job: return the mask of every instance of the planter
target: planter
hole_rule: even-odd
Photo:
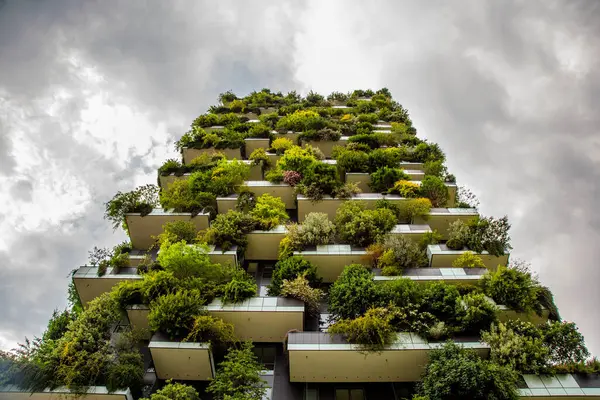
[[[149,328],[148,317],[150,310],[147,305],[139,304],[141,305],[132,305],[127,307],[126,310],[127,315],[131,328],[143,333],[142,338],[145,340],[149,340],[152,335]]]
[[[378,122],[378,123],[373,125],[373,130],[377,132],[384,131],[390,132],[391,134],[391,124],[390,124],[386,122]]]
[[[241,340],[251,340],[255,342],[281,343],[285,338],[286,334],[291,330],[304,331],[304,304],[299,300],[276,297],[254,297],[240,303],[223,305],[219,298],[208,304],[205,308],[209,315],[223,320],[234,325],[236,336]],[[127,308],[127,315],[132,328],[142,329],[149,333],[148,316],[150,309],[144,305],[134,305]]]
[[[278,161],[281,157],[281,155],[278,155],[274,153],[267,153],[267,157],[269,158],[270,164],[273,167],[275,167]]]
[[[318,332],[289,333],[287,348],[289,359],[289,366],[290,382],[318,382],[343,383],[352,382],[412,382],[419,381],[427,363],[429,352],[433,349],[443,346],[444,343],[429,343],[418,335],[410,333],[399,333],[396,342],[380,352],[372,352],[366,353],[357,346],[346,342],[341,336]],[[474,349],[480,357],[485,358],[489,357],[489,346],[479,342],[460,342],[462,346]]]
[[[190,213],[176,213],[157,208],[147,215],[143,216],[138,213],[130,213],[126,214],[126,221],[131,242],[133,248],[141,250],[148,250],[155,242],[153,236],[157,236],[163,232],[163,225],[168,222],[183,221],[190,221],[194,223],[197,231],[206,230],[209,225],[209,214],[201,213],[194,216]]]
[[[182,149],[183,164],[188,164],[195,158],[203,154],[215,154],[220,153],[224,155],[228,159],[235,159],[242,160],[241,152],[241,148],[227,149],[221,149],[209,148],[203,149],[187,148],[187,147]]]
[[[400,224],[395,226],[389,234],[392,235],[398,235],[403,236],[412,240],[419,243],[425,233],[432,232],[428,225],[404,224]]]
[[[209,245],[210,250],[208,254],[210,259],[211,263],[218,264],[235,266],[240,265],[241,261],[242,260],[238,260],[237,250],[237,246],[233,246],[230,250],[226,251],[222,251],[222,250],[213,245]]]
[[[374,282],[383,282],[405,278],[410,279],[419,283],[428,283],[436,281],[442,281],[453,284],[477,284],[481,278],[488,270],[484,268],[413,268],[404,270],[402,276],[381,276],[381,269],[374,269]]]
[[[273,107],[259,107],[260,113],[261,115],[273,113],[277,112],[277,108]]]
[[[246,112],[248,113],[244,113],[240,114],[240,116],[248,118],[250,120],[256,120],[260,117],[255,113],[251,112]]]
[[[370,173],[357,172],[347,172],[345,175],[345,182],[350,183],[355,183],[363,193],[371,193],[372,191],[369,185],[371,181]]]
[[[270,147],[270,139],[268,138],[246,138],[245,140],[244,138],[245,144],[245,153],[248,158],[251,155],[253,151],[257,149],[262,148],[266,150]]]
[[[402,203],[408,199],[395,195],[386,195],[371,193],[358,194],[349,199],[332,198],[331,196],[325,196],[322,201],[315,202],[308,198],[302,195],[297,195],[298,211],[298,221],[302,222],[308,213],[315,212],[321,212],[327,214],[330,220],[334,221],[337,210],[342,203],[346,201],[363,201],[366,205],[368,209],[374,209],[377,201],[385,199],[395,204]]]
[[[416,219],[415,223],[419,224],[424,223],[428,224],[432,230],[437,230],[444,240],[448,240],[448,229],[451,223],[457,220],[462,220],[464,223],[479,215],[476,209],[472,208],[432,208],[426,219],[420,218]]]
[[[348,136],[343,136],[337,141],[302,141],[302,145],[306,144],[320,149],[322,151],[326,158],[331,158],[333,149],[336,146],[346,146],[348,142]]]
[[[161,188],[166,188],[175,181],[182,179],[188,179],[192,173],[185,173],[181,175],[169,174],[171,175],[159,175],[159,184]],[[263,176],[261,167],[252,163],[252,161],[248,160],[240,160],[244,163],[250,167],[250,172],[248,178],[250,180],[262,180]]]
[[[213,380],[215,373],[214,362],[212,352],[208,343],[202,343],[180,342],[170,341],[159,334],[155,334],[150,342],[148,346],[153,360],[157,378],[163,380],[171,379],[180,380],[204,381]]]
[[[438,268],[450,267],[455,259],[469,250],[454,250],[448,249],[446,245],[442,244],[438,244],[436,245],[429,245],[427,249],[427,254],[431,267]],[[491,255],[486,251],[479,253],[474,253],[482,259],[485,266],[491,270],[495,270],[500,265],[508,265],[509,254],[498,257]]]
[[[78,269],[73,276],[73,281],[79,295],[81,302],[84,306],[89,302],[99,296],[112,290],[114,286],[118,285],[122,281],[133,281],[143,278],[139,275],[135,274],[112,274],[112,268],[108,269],[105,275],[98,277],[97,274],[97,267],[83,266]]]
[[[350,245],[318,245],[315,250],[307,250],[292,253],[295,255],[301,256],[308,261],[312,263],[316,266],[318,275],[323,278],[325,283],[334,282],[340,276],[345,266],[352,264],[362,264],[366,266],[370,266],[370,262],[366,258],[366,251],[362,248],[353,250]]]
[[[258,197],[264,194],[269,194],[275,197],[280,197],[286,206],[286,209],[296,209],[296,197],[294,192],[294,188],[284,183],[273,183],[266,181],[247,181],[242,185],[244,186]]]
[[[205,132],[209,133],[210,132],[215,132],[222,131],[226,128],[224,127],[226,126],[216,125],[214,126],[213,126],[202,128]]]
[[[413,162],[400,162],[399,164],[399,168],[405,169],[405,173],[407,170],[412,170],[423,171],[423,163]]]
[[[249,233],[246,236],[248,243],[245,254],[245,260],[278,260],[278,255],[279,243],[285,237],[287,230],[284,225],[280,225],[271,230],[267,231],[256,230]]]
[[[299,135],[302,133],[298,132],[295,132],[289,131],[285,133],[279,133],[275,131],[273,131],[274,137],[274,139],[282,138],[286,138],[290,140],[295,144],[297,145],[299,141]]]
[[[70,399],[101,400],[134,400],[130,389],[109,392],[106,386],[93,386],[87,387],[87,392],[83,395],[80,391],[74,392],[66,388],[46,389],[42,392],[33,392],[21,388],[16,385],[5,385],[0,387],[0,400],[47,400]]]

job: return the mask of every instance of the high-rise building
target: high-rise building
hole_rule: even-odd
[[[225,399],[320,400],[423,399],[600,398],[599,363],[591,360],[575,324],[561,321],[551,293],[528,271],[526,263],[510,261],[509,219],[481,216],[474,195],[458,185],[445,166],[445,155],[438,145],[419,138],[407,111],[384,89],[330,94],[327,98],[312,92],[305,97],[262,90],[241,98],[228,91],[219,97],[219,104],[194,120],[189,131],[175,144],[182,158],[165,162],[158,170],[158,185],[145,185],[127,193],[118,193],[106,205],[106,218],[129,235],[129,241],[109,250],[94,250],[89,264],[74,271],[72,294],[84,307],[54,316],[43,338],[15,355],[4,354],[0,360],[0,399],[48,399],[77,392],[89,399],[130,399],[153,396],[157,399]]]

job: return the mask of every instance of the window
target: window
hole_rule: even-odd
[[[256,345],[253,350],[255,355],[257,356],[258,362],[263,364],[265,369],[270,370],[274,370],[275,361],[276,355],[276,348],[273,346],[264,346]]]
[[[338,400],[363,400],[365,399],[364,394],[364,390],[362,389],[354,389],[340,388],[335,390],[335,399]]]

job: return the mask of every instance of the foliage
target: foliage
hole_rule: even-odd
[[[481,257],[470,251],[466,251],[458,257],[452,262],[452,267],[457,268],[466,268],[479,267],[483,268],[485,265]]]
[[[390,231],[395,226],[395,217],[392,211],[383,208],[372,210],[367,210],[365,202],[359,201],[346,201],[338,209],[336,213],[335,223],[336,229],[340,238],[343,242],[358,246],[365,247],[374,242],[383,235]]]
[[[492,256],[502,256],[507,251],[511,249],[508,231],[511,227],[506,216],[499,219],[490,217],[486,218],[476,217],[466,223],[458,220],[450,224],[448,232],[449,241],[445,244],[451,249],[458,250],[466,247],[471,250],[478,253],[485,251],[489,252]]]
[[[142,380],[145,372],[143,358],[142,354],[137,351],[130,351],[126,352],[120,352],[115,359],[107,366],[106,381],[106,387],[110,393],[119,389],[139,386],[139,384]]]
[[[274,168],[269,170],[265,173],[265,180],[266,180],[272,183],[281,183],[284,179],[283,171],[278,168]]]
[[[284,279],[282,283],[281,292],[281,296],[286,297],[293,298],[304,302],[308,315],[319,315],[320,302],[324,295],[323,290],[311,287],[309,282],[304,275],[298,275],[295,279],[291,280]]]
[[[356,183],[350,182],[346,182],[340,186],[335,189],[332,194],[333,197],[341,199],[348,199],[362,192]]]
[[[369,170],[374,171],[385,166],[392,168],[397,168],[400,162],[406,160],[408,157],[406,150],[403,148],[393,147],[391,148],[375,149],[369,153]]]
[[[248,190],[241,190],[237,197],[235,210],[240,212],[247,213],[251,211],[256,205],[256,198],[254,193]]]
[[[141,400],[200,400],[198,392],[191,386],[185,384],[177,383],[173,383],[169,380],[165,386],[161,389],[157,390],[157,392],[151,395],[149,399],[147,398]]]
[[[298,110],[291,114],[280,118],[276,125],[276,130],[286,132],[286,131],[301,132],[309,130],[318,130],[324,128],[326,125],[326,120],[317,113],[309,110]]]
[[[341,275],[332,285],[329,292],[329,305],[328,309],[334,318],[339,319],[353,319],[362,315],[378,301],[378,292],[371,273],[365,266],[358,264],[353,264],[345,267]]]
[[[281,155],[294,146],[293,142],[290,139],[286,138],[277,138],[272,142],[271,147],[275,152],[276,154]]]
[[[549,355],[550,361],[554,364],[560,364],[565,365],[582,363],[590,354],[585,344],[583,335],[579,332],[577,327],[574,322],[554,321],[540,327],[544,340],[544,344],[549,350]]]
[[[158,241],[159,247],[166,243],[174,243],[182,241],[186,241],[187,243],[191,243],[195,240],[197,233],[196,228],[193,222],[189,221],[169,221],[163,225],[163,231],[158,237]]]
[[[115,298],[121,308],[123,309],[131,305],[140,304],[144,303],[143,280],[124,280],[114,287],[111,293]]]
[[[184,342],[209,343],[219,346],[226,345],[230,345],[236,342],[237,340],[234,334],[234,326],[220,319],[205,315],[197,315],[194,320],[188,335],[185,337]]]
[[[465,349],[451,342],[447,342],[442,348],[432,350],[429,354],[429,361],[426,366],[422,381],[419,386],[419,394],[431,400],[451,400],[460,399],[483,400],[518,400],[519,396],[516,388],[517,376],[513,371],[489,361],[483,360],[472,349]]]
[[[223,303],[238,303],[243,301],[256,295],[258,290],[257,285],[253,278],[243,270],[238,269],[232,278],[224,287],[222,298]]]
[[[425,198],[418,198],[414,199],[409,199],[403,202],[401,212],[399,219],[403,221],[408,221],[408,223],[413,223],[417,217],[418,218],[426,219],[432,207],[432,204],[430,200]]]
[[[317,161],[314,153],[311,148],[302,148],[298,146],[294,146],[285,152],[285,153],[277,162],[278,169],[282,171],[295,171],[303,175],[305,175],[309,167]]]
[[[473,293],[463,296],[457,305],[458,309],[456,314],[460,316],[460,322],[462,326],[462,332],[479,335],[480,331],[489,330],[491,325],[497,321],[497,316],[498,308],[488,300],[484,294],[480,293]]]
[[[393,342],[396,336],[393,328],[391,324],[391,315],[387,309],[383,308],[370,308],[364,315],[353,319],[341,319],[337,321],[328,328],[328,332],[332,334],[343,334],[350,343],[361,345],[362,350],[373,351],[381,350],[387,345]]]
[[[338,154],[336,154],[337,166],[340,169],[345,172],[368,172],[369,165],[368,164],[368,156],[365,152],[361,151],[356,151],[343,149],[338,151]]]
[[[132,191],[123,193],[119,192],[109,201],[105,205],[105,211],[104,218],[111,221],[115,230],[125,222],[125,217],[127,213],[141,213],[142,216],[151,212],[153,208],[158,205],[158,194],[159,190],[157,186],[153,185],[145,185],[139,187]]]
[[[459,186],[456,193],[456,199],[455,204],[456,202],[458,208],[473,208],[477,209],[479,207],[480,203],[475,194],[470,191],[467,187],[463,186]]]
[[[304,276],[311,286],[314,287],[321,283],[321,278],[318,278],[316,266],[299,256],[294,256],[278,261],[274,269],[272,278],[268,290],[269,296],[277,296],[281,294],[281,290],[284,280],[292,281],[299,276]]]
[[[186,337],[189,333],[193,325],[195,317],[201,313],[204,301],[199,291],[194,290],[190,291],[181,290],[174,293],[167,294],[160,297],[150,305],[150,312],[148,316],[148,321],[150,328],[153,332],[162,332],[166,334],[173,340],[180,340]]]
[[[426,311],[434,315],[439,319],[447,322],[448,323],[454,323],[458,318],[456,311],[457,302],[460,302],[460,294],[456,286],[447,284],[443,282],[433,282],[433,283],[426,285],[422,293],[423,305]]]
[[[438,161],[445,162],[445,155],[441,149],[438,144],[424,142],[417,145],[414,149],[412,153],[412,161],[424,163],[434,161]]]
[[[538,301],[539,284],[532,277],[529,273],[510,268],[499,266],[495,272],[489,271],[482,279],[482,284],[485,293],[497,303],[502,304],[514,310],[525,312],[541,311],[541,307]]]
[[[256,123],[252,124],[252,125],[248,131],[248,137],[253,138],[269,138],[271,133],[271,129],[268,125],[258,122],[260,123]]]
[[[218,214],[216,218],[211,224],[205,235],[206,241],[220,247],[224,251],[230,250],[232,246],[238,246],[238,248],[245,248],[247,244],[246,234],[254,229],[255,223],[254,219],[249,215],[236,211],[230,210],[224,214]]]
[[[420,246],[422,249],[426,250],[429,245],[433,245],[437,244],[442,240],[442,236],[438,231],[434,229],[433,231],[428,231],[424,233],[420,241]]]
[[[371,174],[371,181],[369,185],[371,189],[375,192],[383,193],[394,187],[396,182],[404,180],[404,181],[408,181],[410,178],[402,169],[398,168],[393,168],[385,166]]]
[[[283,182],[293,187],[297,185],[301,182],[302,178],[301,174],[295,171],[284,171],[283,174]]]
[[[425,176],[421,183],[419,191],[420,195],[431,200],[433,207],[445,207],[448,201],[449,194],[448,193],[448,189],[443,181],[439,178],[435,176]]]
[[[328,218],[327,214],[314,212],[307,214],[299,230],[298,235],[302,246],[322,245],[330,243],[332,241],[335,234],[335,226]]]
[[[173,273],[176,278],[183,279],[195,276],[199,276],[205,274],[207,270],[212,269],[212,264],[208,255],[209,251],[208,245],[200,244],[188,245],[184,240],[173,244],[169,242],[164,243],[161,247],[158,255],[157,260],[164,269]]]
[[[449,249],[456,250],[462,250],[466,246],[469,236],[469,227],[461,220],[455,220],[449,224],[448,233],[448,239],[446,245]]]
[[[254,150],[250,155],[248,159],[251,160],[254,165],[260,165],[263,171],[270,167],[271,163],[269,157],[268,157],[265,149],[261,147]]]
[[[317,162],[308,166],[302,175],[303,177],[301,184],[297,186],[297,190],[308,197],[314,200],[320,200],[325,195],[332,195],[341,184],[336,166],[319,162]]]
[[[393,266],[401,270],[407,268],[419,268],[426,267],[428,263],[426,252],[419,246],[419,244],[401,235],[388,235],[381,241],[384,251],[382,255],[378,260],[379,267]]]
[[[239,400],[261,400],[266,392],[266,383],[261,379],[260,375],[262,368],[253,352],[251,343],[247,342],[242,345],[241,349],[231,348],[225,356],[225,361],[219,364],[219,368],[214,378],[208,387],[207,391],[213,394],[215,400],[241,399]]]
[[[279,197],[275,197],[265,193],[257,198],[255,207],[250,211],[250,215],[256,220],[257,228],[263,230],[269,230],[283,223],[289,219],[284,203]]]
[[[392,188],[389,189],[389,193],[393,194],[397,194],[405,198],[415,198],[419,197],[420,192],[420,188],[419,184],[411,181],[405,180],[400,180],[395,182]]]

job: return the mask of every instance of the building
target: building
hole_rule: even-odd
[[[174,291],[196,291],[204,303],[197,314],[231,325],[236,339],[252,341],[266,386],[265,399],[409,399],[426,370],[429,355],[450,339],[486,360],[493,351],[479,333],[493,322],[522,321],[540,324],[559,319],[549,291],[520,271],[518,277],[526,280],[517,300],[502,285],[502,280],[516,276],[504,267],[509,264],[508,222],[503,219],[485,219],[470,205],[443,164],[446,157],[437,145],[420,139],[407,113],[386,90],[334,93],[326,98],[311,92],[304,99],[294,93],[283,95],[264,90],[241,99],[230,93],[221,95],[220,104],[195,120],[190,131],[177,143],[182,160],[168,160],[158,171],[158,189],[147,186],[115,197],[107,207],[107,217],[118,226],[124,223],[131,242],[118,248],[96,265],[80,267],[72,277],[83,306],[118,287],[124,288],[117,295],[125,317],[110,327],[116,333],[132,328],[141,333],[145,385],[110,393],[105,386],[90,387],[86,399],[129,399],[158,390],[170,379],[194,386],[204,398],[230,343],[221,339],[223,332],[193,330],[200,324],[183,326],[171,316],[151,317],[151,308],[176,309],[176,297],[159,306],[161,296]],[[600,380],[588,370],[571,368],[579,373],[543,377],[524,373],[517,384],[521,398],[600,398]],[[177,278],[177,290],[148,289],[147,277],[162,269]],[[352,322],[369,314],[370,322],[393,329],[393,333],[360,336]],[[0,400],[24,398],[30,394],[14,384],[0,388]],[[33,394],[35,399],[47,399],[69,390]],[[176,243],[183,238],[187,242],[175,250]],[[211,337],[212,343],[192,339]],[[244,276],[231,272],[243,268]],[[326,294],[319,302],[319,289]]]

